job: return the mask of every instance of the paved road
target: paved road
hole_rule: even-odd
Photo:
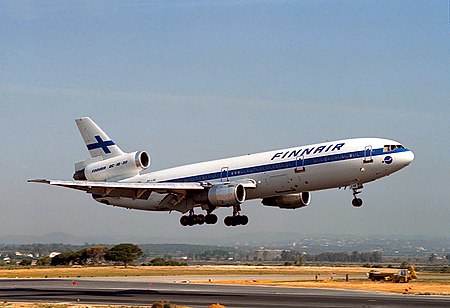
[[[220,303],[228,308],[239,307],[259,307],[263,308],[274,307],[450,307],[450,297],[418,296],[334,290],[247,286],[235,286],[169,283],[158,283],[109,281],[57,279],[5,279],[0,281],[0,301],[55,302],[67,302],[88,304],[149,305],[156,301],[165,300],[178,305],[187,305],[191,307],[206,307],[213,303]]]

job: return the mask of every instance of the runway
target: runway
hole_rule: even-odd
[[[116,305],[150,305],[155,302],[163,300],[179,305],[185,305],[196,308],[207,307],[213,303],[219,303],[229,308],[240,307],[368,307],[450,307],[450,297],[426,296],[419,296],[324,289],[289,288],[275,287],[248,286],[176,283],[117,281],[102,281],[86,279],[2,279],[0,283],[0,301],[63,303]]]

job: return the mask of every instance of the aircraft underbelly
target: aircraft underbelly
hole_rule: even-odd
[[[111,205],[116,206],[132,209],[152,211],[166,211],[170,210],[166,203],[162,201],[164,201],[168,194],[164,194],[152,193],[147,200],[134,199],[128,198],[113,197],[105,198],[100,198],[107,200]]]

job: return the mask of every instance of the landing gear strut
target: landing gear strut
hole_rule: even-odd
[[[363,203],[362,199],[356,197],[356,195],[361,193],[361,191],[360,191],[363,187],[363,185],[361,184],[359,184],[352,188],[353,192],[353,195],[354,199],[352,201],[352,205],[355,207],[361,207]]]
[[[234,215],[225,217],[224,222],[225,225],[228,226],[246,225],[247,224],[249,220],[247,216],[245,215],[240,215],[240,206],[238,205],[233,208],[233,214]]]
[[[187,216],[181,216],[180,221],[181,225],[186,226],[203,225],[204,223],[209,224],[213,224],[217,223],[218,219],[216,215],[214,214],[209,213],[206,215],[200,214],[196,215],[193,210],[190,210],[189,215]]]

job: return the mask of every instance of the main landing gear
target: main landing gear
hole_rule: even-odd
[[[247,224],[249,220],[247,216],[245,215],[236,215],[234,216],[229,216],[225,217],[224,222],[225,225],[228,226],[246,225]]]
[[[203,225],[204,223],[209,224],[216,224],[218,220],[218,217],[214,214],[209,213],[206,215],[201,214],[195,215],[193,211],[194,210],[191,210],[188,216],[181,216],[180,221],[181,225],[186,226]]]
[[[352,205],[355,207],[361,207],[363,203],[362,199],[356,197],[356,195],[361,193],[361,191],[360,191],[363,187],[363,185],[361,184],[359,184],[352,188],[353,192],[353,195],[354,199],[352,201]]]
[[[190,226],[208,224],[216,224],[219,218],[209,210],[207,215],[200,214],[196,215],[193,210],[189,210],[189,215],[185,215],[180,218],[180,222],[182,226]],[[245,215],[240,215],[240,206],[236,206],[233,211],[233,215],[225,217],[224,222],[225,225],[228,226],[247,225],[249,221],[248,217]]]
[[[240,215],[240,205],[233,207],[233,214],[234,215],[225,217],[224,222],[225,225],[228,226],[246,225],[247,224],[249,220],[247,216],[245,215]]]

